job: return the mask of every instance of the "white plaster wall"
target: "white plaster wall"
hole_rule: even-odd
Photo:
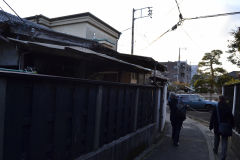
[[[86,34],[86,38],[89,39],[96,39],[100,40],[102,39],[106,39],[110,42],[114,44],[111,44],[114,46],[113,49],[116,49],[117,39],[100,29],[90,24],[87,25]]]
[[[53,26],[52,29],[59,32],[68,34],[83,38],[88,38],[86,37],[87,27],[87,23],[77,23],[73,24],[68,24],[56,26]]]
[[[104,39],[108,40],[113,47],[114,48],[111,48],[116,50],[117,46],[117,39],[100,29],[88,23],[76,23],[72,24],[67,24],[55,26],[52,27],[53,30],[64,33],[88,39],[93,40],[95,39],[100,40]],[[111,44],[112,43],[114,44]]]
[[[165,125],[166,119],[166,115],[167,101],[167,84],[164,85],[163,98],[163,103],[162,114],[162,118],[161,131],[163,131]]]
[[[160,121],[159,117],[160,119],[160,112],[161,98],[161,91],[159,88],[157,91],[157,105],[156,120],[156,131],[160,130],[159,129],[160,124],[159,119]]]

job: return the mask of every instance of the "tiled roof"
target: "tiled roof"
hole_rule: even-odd
[[[3,23],[16,24],[21,24],[25,26],[34,28],[39,29],[43,29],[45,30],[54,31],[46,27],[32,22],[25,19],[22,19],[22,20],[18,17],[8,13],[1,10],[0,11],[0,23],[5,22]]]

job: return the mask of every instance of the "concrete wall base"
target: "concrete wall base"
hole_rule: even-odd
[[[240,134],[239,134],[235,131],[233,132],[232,141],[232,147],[231,145],[232,149],[237,156],[239,160],[240,158],[240,154],[239,150],[240,146]]]
[[[155,124],[151,124],[143,128],[139,129],[135,132],[127,135],[121,138],[103,146],[97,150],[95,151],[79,157],[74,160],[124,160],[131,160],[148,147],[153,143],[154,135]]]

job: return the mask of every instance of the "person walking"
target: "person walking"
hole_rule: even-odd
[[[231,109],[226,102],[224,97],[223,96],[219,96],[219,100],[218,104],[214,109],[211,116],[209,128],[210,130],[214,129],[214,145],[213,152],[216,154],[218,154],[218,149],[220,140],[220,136],[221,138],[222,145],[221,160],[225,160],[227,156],[228,138],[228,137],[232,135],[232,129],[234,126],[234,122],[232,113]],[[225,126],[222,125],[224,124]]]
[[[183,104],[182,106],[181,100],[178,100],[175,94],[171,94],[170,97],[169,101],[170,113],[170,119],[172,127],[172,135],[173,145],[175,146],[179,146],[179,137],[183,122],[186,118],[186,112],[184,111],[185,109]]]

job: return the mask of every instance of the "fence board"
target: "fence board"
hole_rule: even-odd
[[[33,87],[32,107],[31,126],[30,132],[31,134],[29,138],[30,138],[30,159],[39,160],[46,159],[47,157],[47,152],[51,152],[49,151],[52,150],[49,146],[50,144],[48,136],[52,133],[49,133],[49,118],[51,114],[50,110],[55,104],[55,88],[52,87],[43,83],[35,83]]]
[[[137,109],[137,129],[141,128],[153,122],[154,104],[153,87],[145,86],[122,84],[102,82],[97,82],[67,78],[55,77],[11,74],[7,72],[7,79],[2,72],[0,75],[2,79],[6,80],[6,95],[5,100],[0,101],[5,102],[6,108],[4,116],[5,120],[4,125],[0,125],[4,128],[1,139],[4,139],[3,146],[4,150],[2,151],[0,156],[3,155],[3,160],[13,160],[17,159],[32,160],[44,159],[53,160],[53,159],[62,160],[73,159],[94,150],[94,144],[99,147],[105,144],[109,143],[134,131],[134,119],[135,111],[136,91],[139,90],[139,95]],[[98,89],[102,85],[102,101],[98,102],[102,104],[101,109],[101,115],[97,114],[96,106],[100,106],[97,102]],[[96,136],[97,130],[96,125],[99,121],[96,121],[96,115],[100,115],[99,140],[99,145],[96,145]]]
[[[96,106],[97,94],[97,86],[91,86],[89,87],[88,96],[88,104],[87,121],[87,144],[86,149],[87,147],[87,152],[89,152],[93,150],[94,148],[94,141],[95,125]]]
[[[72,107],[72,91],[70,85],[69,87],[62,85],[57,84],[56,95],[56,109],[55,128],[54,144],[55,152],[55,158],[53,159],[64,160],[66,159],[70,156],[69,149],[71,146],[71,145],[68,138],[72,138],[70,137],[68,137],[69,128],[72,128],[67,125],[71,125],[68,122],[70,118],[71,114],[70,109],[68,109]]]
[[[76,157],[80,156],[82,154],[87,152],[87,112],[88,96],[88,92],[87,87],[78,85],[77,87],[76,85],[75,91],[73,97],[74,101],[73,99],[73,156]]]
[[[32,89],[31,82],[12,80],[7,81],[6,102],[5,123],[5,134],[4,141],[5,139],[4,146],[4,159],[15,160],[24,158],[28,159],[29,145],[29,139],[24,135],[24,130],[25,126],[28,130],[30,124],[24,124],[29,122],[23,121],[27,119],[28,119],[31,113],[30,109],[31,107]]]
[[[236,96],[235,111],[234,116],[236,127],[237,132],[240,133],[240,85],[237,85],[237,90],[236,91],[237,95]]]

